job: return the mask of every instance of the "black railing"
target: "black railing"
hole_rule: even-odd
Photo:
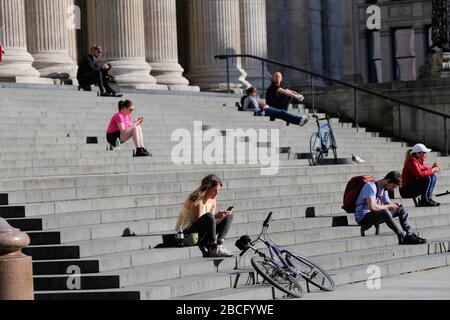
[[[399,138],[402,138],[402,106],[408,107],[441,117],[442,117],[444,124],[444,136],[445,144],[443,150],[445,151],[445,155],[449,156],[447,122],[450,117],[449,115],[423,107],[385,95],[362,87],[326,76],[301,68],[292,66],[282,62],[245,54],[230,54],[228,55],[219,55],[215,56],[215,59],[226,60],[228,91],[230,94],[230,68],[229,59],[236,58],[248,58],[257,60],[261,62],[262,72],[262,88],[265,88],[264,78],[265,66],[267,64],[271,64],[308,74],[310,77],[310,81],[312,101],[312,106],[313,112],[315,112],[314,83],[314,78],[319,78],[323,80],[341,85],[353,89],[354,119],[355,127],[359,129],[358,114],[357,92],[361,92],[384,99],[388,100],[398,105],[399,115]]]

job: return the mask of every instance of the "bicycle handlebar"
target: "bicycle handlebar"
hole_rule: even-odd
[[[268,227],[269,225],[269,223],[272,217],[273,212],[270,212],[268,216],[264,222],[263,227]]]
[[[311,116],[317,120],[317,121],[330,120],[331,118],[327,115],[326,114],[325,118],[319,118],[318,115],[314,114]]]
[[[242,251],[239,256],[241,257],[251,248],[249,245],[249,247]]]

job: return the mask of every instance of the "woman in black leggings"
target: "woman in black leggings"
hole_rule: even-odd
[[[233,215],[231,211],[222,211],[215,213],[217,209],[216,197],[220,192],[222,185],[221,179],[214,175],[210,175],[203,179],[201,186],[190,195],[185,201],[179,215],[176,230],[182,229],[186,234],[195,233],[199,233],[199,244],[200,248],[206,247],[209,257],[230,257],[234,254],[226,249],[224,245],[225,238],[229,231],[233,220]]]

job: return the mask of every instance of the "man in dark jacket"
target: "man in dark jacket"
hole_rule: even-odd
[[[77,76],[80,88],[85,88],[90,86],[94,84],[99,86],[101,96],[123,96],[117,93],[118,90],[113,90],[110,82],[113,82],[113,78],[108,74],[108,72],[112,66],[109,64],[105,64],[102,66],[99,65],[97,61],[102,55],[102,48],[96,45],[91,48],[91,52],[80,60]]]
[[[288,111],[289,105],[291,101],[295,100],[301,103],[304,99],[303,95],[292,90],[285,88],[282,84],[283,77],[280,72],[276,72],[273,77],[272,83],[267,90],[266,94],[267,104],[276,109]]]

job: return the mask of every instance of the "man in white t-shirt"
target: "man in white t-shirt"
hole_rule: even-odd
[[[384,179],[373,182],[367,182],[363,187],[356,201],[355,220],[361,227],[361,232],[363,237],[365,231],[372,227],[383,223],[387,224],[389,228],[397,234],[399,240],[399,244],[409,245],[426,243],[426,240],[419,237],[413,233],[411,227],[408,222],[408,214],[405,208],[400,203],[391,203],[388,193],[388,191],[393,191],[401,185],[401,173],[393,171],[388,174]],[[400,225],[394,220],[399,217]]]

